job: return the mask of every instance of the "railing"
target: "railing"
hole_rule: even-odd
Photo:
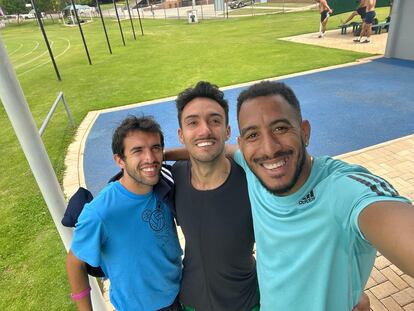
[[[65,98],[63,92],[60,92],[56,98],[49,112],[40,129],[39,130],[39,134],[41,137],[46,128],[60,100],[62,100],[62,102],[64,106],[69,119],[73,127],[75,127],[75,123],[73,119],[68,106]]]

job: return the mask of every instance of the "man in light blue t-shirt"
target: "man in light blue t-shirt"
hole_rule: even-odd
[[[236,162],[245,169],[251,203],[257,251],[257,268],[261,300],[261,311],[295,310],[330,311],[350,311],[357,303],[366,283],[373,265],[377,249],[407,274],[414,276],[414,209],[409,200],[399,196],[396,190],[385,180],[372,174],[362,167],[348,164],[328,157],[314,158],[306,151],[310,138],[310,123],[302,118],[299,103],[292,90],[283,83],[265,81],[256,84],[241,93],[238,99],[237,112],[240,135],[238,142],[240,149],[235,155]]]
[[[181,276],[181,257],[182,253],[178,240],[168,194],[172,192],[172,188],[160,177],[164,143],[160,127],[151,117],[131,117],[125,119],[113,134],[112,147],[115,161],[124,173],[120,179],[107,185],[94,200],[85,206],[77,222],[70,251],[67,258],[67,266],[68,276],[72,291],[72,298],[76,303],[79,310],[92,310],[88,277],[86,272],[85,263],[95,267],[101,266],[105,274],[111,280],[110,299],[116,310],[175,311],[181,310],[177,296],[179,292]]]

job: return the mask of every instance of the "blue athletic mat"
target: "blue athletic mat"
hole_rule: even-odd
[[[368,63],[299,76],[283,80],[294,90],[301,104],[303,117],[311,122],[312,130],[309,150],[312,155],[338,155],[414,133],[414,61],[381,58]],[[111,137],[114,129],[128,115],[146,114],[154,116],[161,125],[165,136],[166,147],[180,146],[177,136],[178,125],[174,101],[164,101],[156,104],[100,114],[87,137],[84,156],[84,173],[87,186],[95,196],[103,188],[109,178],[119,171],[112,158],[111,145]],[[238,95],[245,87],[225,90],[225,96],[229,101],[230,108],[229,115],[232,136],[229,142],[235,144],[238,133],[236,118],[236,100]]]

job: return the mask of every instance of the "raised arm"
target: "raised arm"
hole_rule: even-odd
[[[371,204],[362,211],[359,217],[359,226],[366,238],[389,260],[410,276],[414,277],[414,209],[413,205],[401,202],[391,201],[382,201]]]
[[[174,161],[185,160],[189,160],[189,154],[186,148],[182,147],[178,147],[180,148],[169,148],[164,150],[164,161]]]
[[[180,148],[171,148],[165,149],[164,154],[164,160],[167,161],[189,160],[189,154],[186,148],[182,147],[178,147]],[[226,144],[225,147],[225,152],[227,156],[232,157],[234,156],[234,154],[238,149],[238,145],[236,144]]]
[[[329,7],[328,2],[325,0],[321,0],[321,4],[322,4],[324,9],[327,9],[331,14],[333,10]]]
[[[226,156],[230,157],[234,157],[235,152],[239,149],[239,148],[237,144],[226,144],[225,147],[225,152]]]
[[[93,311],[90,296],[90,286],[87,272],[85,263],[77,258],[70,250],[67,256],[66,267],[69,281],[72,293],[72,299],[74,300],[79,311]]]

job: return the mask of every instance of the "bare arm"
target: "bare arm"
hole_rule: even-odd
[[[323,8],[323,10],[327,9],[331,14],[333,10],[330,8],[326,0],[321,0],[321,2],[320,2]]]
[[[189,154],[186,148],[182,147],[178,148],[169,148],[164,150],[164,160],[167,161],[174,161],[185,160],[189,160]]]
[[[355,306],[352,311],[370,311],[370,300],[367,294],[363,293],[362,294],[359,301],[358,305]]]
[[[164,160],[167,161],[171,161],[188,160],[190,159],[189,154],[186,148],[181,147],[179,148],[171,148],[165,149],[164,154]],[[233,157],[235,152],[239,149],[237,144],[226,144],[225,147],[225,152],[226,156]]]
[[[89,282],[88,276],[85,263],[77,258],[70,250],[67,256],[66,267],[69,281],[72,293],[75,294],[81,293],[81,292],[90,287]],[[93,311],[90,297],[90,293],[84,297],[82,299],[76,300],[76,304],[79,311]]]
[[[233,157],[234,157],[235,152],[239,149],[237,144],[226,144],[225,146],[225,150],[226,156]]]
[[[347,23],[351,20],[357,15],[359,14],[355,11],[353,11],[349,17],[344,21],[343,20],[342,24],[346,24]]]
[[[386,257],[403,271],[414,278],[414,207],[410,204],[392,201],[383,201],[374,203],[364,209],[359,216],[359,225],[366,238]]]
[[[329,13],[332,13],[333,11],[329,6],[327,2],[326,1],[326,6],[329,11]]]

